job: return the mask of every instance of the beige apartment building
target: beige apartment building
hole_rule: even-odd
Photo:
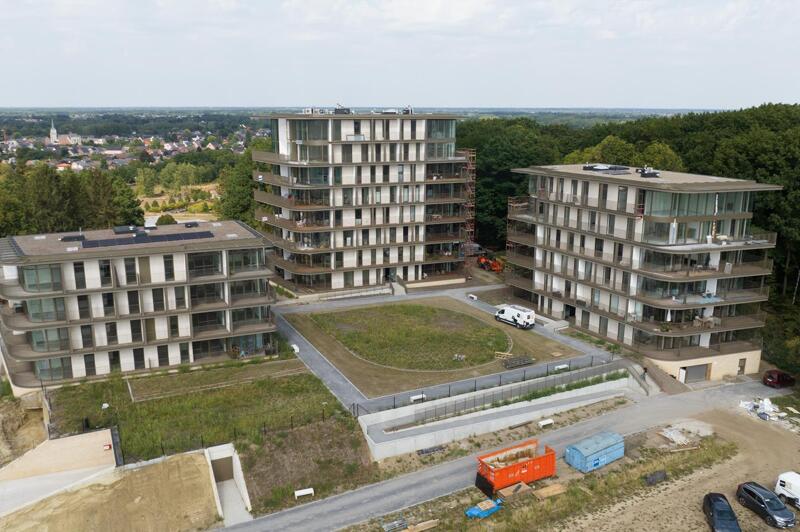
[[[239,221],[222,221],[159,226],[155,228],[119,227],[114,229],[53,234],[14,236],[0,239],[0,346],[5,369],[13,385],[19,389],[104,375],[115,372],[133,372],[263,353],[273,351],[275,326],[269,308],[274,299],[269,288],[264,256],[265,241],[261,234]]]
[[[474,152],[457,152],[455,148],[456,115],[414,113],[411,109],[376,112],[355,112],[340,107],[334,110],[307,109],[302,113],[283,113],[270,115],[273,144],[273,152],[252,152],[257,168],[252,176],[259,186],[254,196],[258,203],[257,218],[266,225],[266,235],[275,248],[269,259],[277,282],[294,291],[330,291],[380,285],[393,280],[412,286],[457,283],[465,281],[465,244],[474,238]]]
[[[505,280],[516,296],[529,300],[537,311],[553,318],[569,320],[571,325],[638,351],[681,382],[691,382],[758,371],[761,353],[760,330],[765,324],[760,304],[768,298],[767,278],[773,269],[767,252],[775,246],[775,233],[755,233],[752,224],[753,201],[757,192],[778,190],[782,187],[737,179],[598,164],[531,167],[514,171],[529,177],[529,195],[509,200],[507,245],[509,269]]]

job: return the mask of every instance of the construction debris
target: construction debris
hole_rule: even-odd
[[[516,484],[502,489],[497,492],[500,498],[507,500],[515,496],[531,492],[532,488],[528,485],[524,483],[520,482]]]
[[[565,485],[558,483],[560,484],[553,484],[535,491],[533,493],[536,498],[541,501],[551,497],[565,493],[567,489]]]
[[[785,407],[789,413],[781,412],[779,408],[775,406],[769,398],[757,398],[752,401],[740,401],[739,406],[746,411],[749,415],[778,424],[785,429],[795,433],[800,433],[800,412],[796,409],[792,407]]]
[[[658,433],[674,444],[683,446],[688,444],[690,440],[684,436],[681,430],[671,427],[662,430]]]
[[[421,532],[429,530],[434,528],[439,525],[439,519],[434,519],[408,526],[405,532]]]

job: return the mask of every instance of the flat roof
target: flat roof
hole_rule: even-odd
[[[264,115],[258,115],[259,117],[270,118],[309,119],[460,119],[464,116],[451,113],[417,113],[405,114],[400,112],[394,113],[385,113],[377,111],[359,111],[348,114],[320,113],[315,113],[307,114],[300,112],[284,112],[268,113]]]
[[[655,169],[658,173],[658,177],[643,177],[637,171],[637,167],[621,167],[626,169],[594,170],[584,169],[584,164],[569,164],[565,165],[555,165],[535,166],[513,169],[512,172],[530,175],[538,175],[542,174],[563,177],[579,178],[626,185],[636,186],[642,188],[690,192],[741,191],[773,191],[782,190],[783,186],[759,183],[752,180],[748,180],[671,171],[666,171]]]
[[[264,236],[243,222],[232,220],[223,221],[193,222],[174,224],[147,228],[131,226],[119,230],[107,229],[44,234],[11,236],[0,240],[0,261],[5,263],[42,262],[38,259],[71,260],[75,257],[89,258],[94,257],[111,257],[123,255],[141,255],[173,251],[231,248],[233,242],[242,247],[257,247],[265,244]]]

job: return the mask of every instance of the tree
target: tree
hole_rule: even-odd
[[[177,224],[177,222],[172,215],[166,213],[159,216],[156,222],[156,226],[166,225],[170,225]]]
[[[220,195],[219,212],[222,218],[246,221],[251,221],[254,217],[254,203],[253,192],[255,185],[252,179],[253,164],[249,148],[234,168],[227,168],[222,171],[219,179]]]
[[[670,146],[662,142],[652,142],[643,150],[639,159],[642,165],[646,165],[660,170],[683,171],[685,170],[683,162]]]
[[[148,167],[137,169],[135,181],[136,181],[136,190],[139,195],[144,196],[153,196],[155,193],[155,188],[158,178],[155,170]]]

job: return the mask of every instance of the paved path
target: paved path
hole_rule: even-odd
[[[290,343],[297,344],[300,349],[299,356],[315,375],[319,377],[346,408],[351,409],[357,404],[361,413],[379,411],[410,403],[410,397],[423,394],[430,400],[521,381],[551,374],[555,365],[568,364],[574,369],[606,362],[614,358],[608,352],[588,343],[555,332],[547,328],[537,327],[528,332],[565,344],[582,354],[581,355],[488,375],[441,384],[390,395],[368,399],[318,350],[292,327],[284,318],[285,314],[328,311],[372,304],[392,303],[446,296],[491,314],[495,312],[495,307],[482,301],[467,298],[467,294],[500,288],[506,285],[488,285],[476,287],[464,287],[411,293],[403,295],[389,295],[328,301],[308,304],[274,306],[278,330],[288,338]]]
[[[476,454],[318,501],[259,518],[250,523],[236,526],[231,530],[311,531],[334,530],[406,508],[472,486],[475,479],[475,458]],[[625,435],[635,434],[679,419],[717,408],[738,408],[739,399],[751,399],[756,396],[782,393],[766,388],[755,380],[747,383],[727,385],[676,395],[661,394],[644,399],[640,402],[542,435],[540,441],[554,448],[560,456],[568,444],[601,430],[617,431]]]
[[[224,516],[224,525],[229,527],[241,523],[252,521],[252,516],[247,510],[244,502],[234,480],[232,479],[216,483]]]

